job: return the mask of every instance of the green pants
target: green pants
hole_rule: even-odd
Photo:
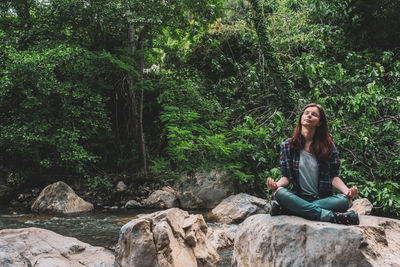
[[[342,194],[335,195],[321,199],[315,199],[317,200],[301,198],[289,190],[285,188],[281,188],[275,195],[275,200],[282,206],[287,209],[295,215],[308,219],[312,220],[323,221],[333,221],[333,212],[341,212],[346,211],[349,207],[348,198]]]

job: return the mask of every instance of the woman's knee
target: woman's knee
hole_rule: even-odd
[[[286,188],[284,187],[278,187],[274,193],[274,199],[278,201],[278,203],[282,203],[285,202],[286,199],[290,199],[294,193]]]
[[[275,196],[276,194],[276,193],[282,189],[287,189],[283,187],[279,187],[276,189],[275,190],[273,193]]]
[[[349,208],[351,207],[352,203],[351,204],[351,199],[347,198],[346,196],[342,194],[339,194],[334,196],[335,198],[334,203],[335,203],[334,207],[335,206],[334,210],[337,211],[345,211]]]
[[[352,204],[352,200],[353,199],[349,198],[343,194],[340,194],[341,198],[341,202],[342,200],[344,204],[345,203],[347,206],[346,210],[350,208],[351,208],[353,203]]]
[[[347,204],[349,209],[351,205],[351,199],[350,199],[343,194],[336,195],[336,196],[339,200],[340,198],[340,200],[343,204]]]
[[[291,191],[284,187],[279,187],[274,191],[273,195],[274,193],[274,196],[285,194],[292,193]]]

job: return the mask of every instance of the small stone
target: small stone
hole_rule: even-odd
[[[38,188],[34,188],[33,190],[32,188],[32,192],[34,195],[38,195],[40,192],[40,190]]]
[[[119,192],[125,192],[128,188],[123,181],[119,181],[116,187],[116,191]]]
[[[129,209],[142,208],[143,206],[138,202],[134,200],[130,200],[125,204],[125,208]]]

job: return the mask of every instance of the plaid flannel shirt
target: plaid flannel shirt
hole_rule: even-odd
[[[280,165],[281,173],[282,177],[287,177],[293,185],[292,191],[297,195],[301,196],[302,194],[299,181],[299,171],[300,151],[292,150],[290,147],[290,140],[288,139],[283,142],[281,148],[281,152]],[[340,159],[337,151],[335,146],[333,146],[332,151],[333,156],[331,161],[318,161],[318,190],[320,198],[324,198],[332,195],[333,193],[332,184],[331,179],[339,175]]]

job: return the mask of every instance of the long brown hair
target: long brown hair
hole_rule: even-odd
[[[326,114],[324,110],[321,105],[314,103],[310,103],[304,107],[301,113],[296,127],[290,140],[290,147],[296,150],[300,150],[304,149],[305,145],[305,139],[301,133],[302,126],[301,121],[302,116],[305,110],[310,107],[316,107],[319,109],[320,117],[320,126],[317,127],[313,138],[313,141],[310,147],[311,153],[319,160],[328,160],[332,158],[332,150],[334,143],[329,132],[327,119]]]

